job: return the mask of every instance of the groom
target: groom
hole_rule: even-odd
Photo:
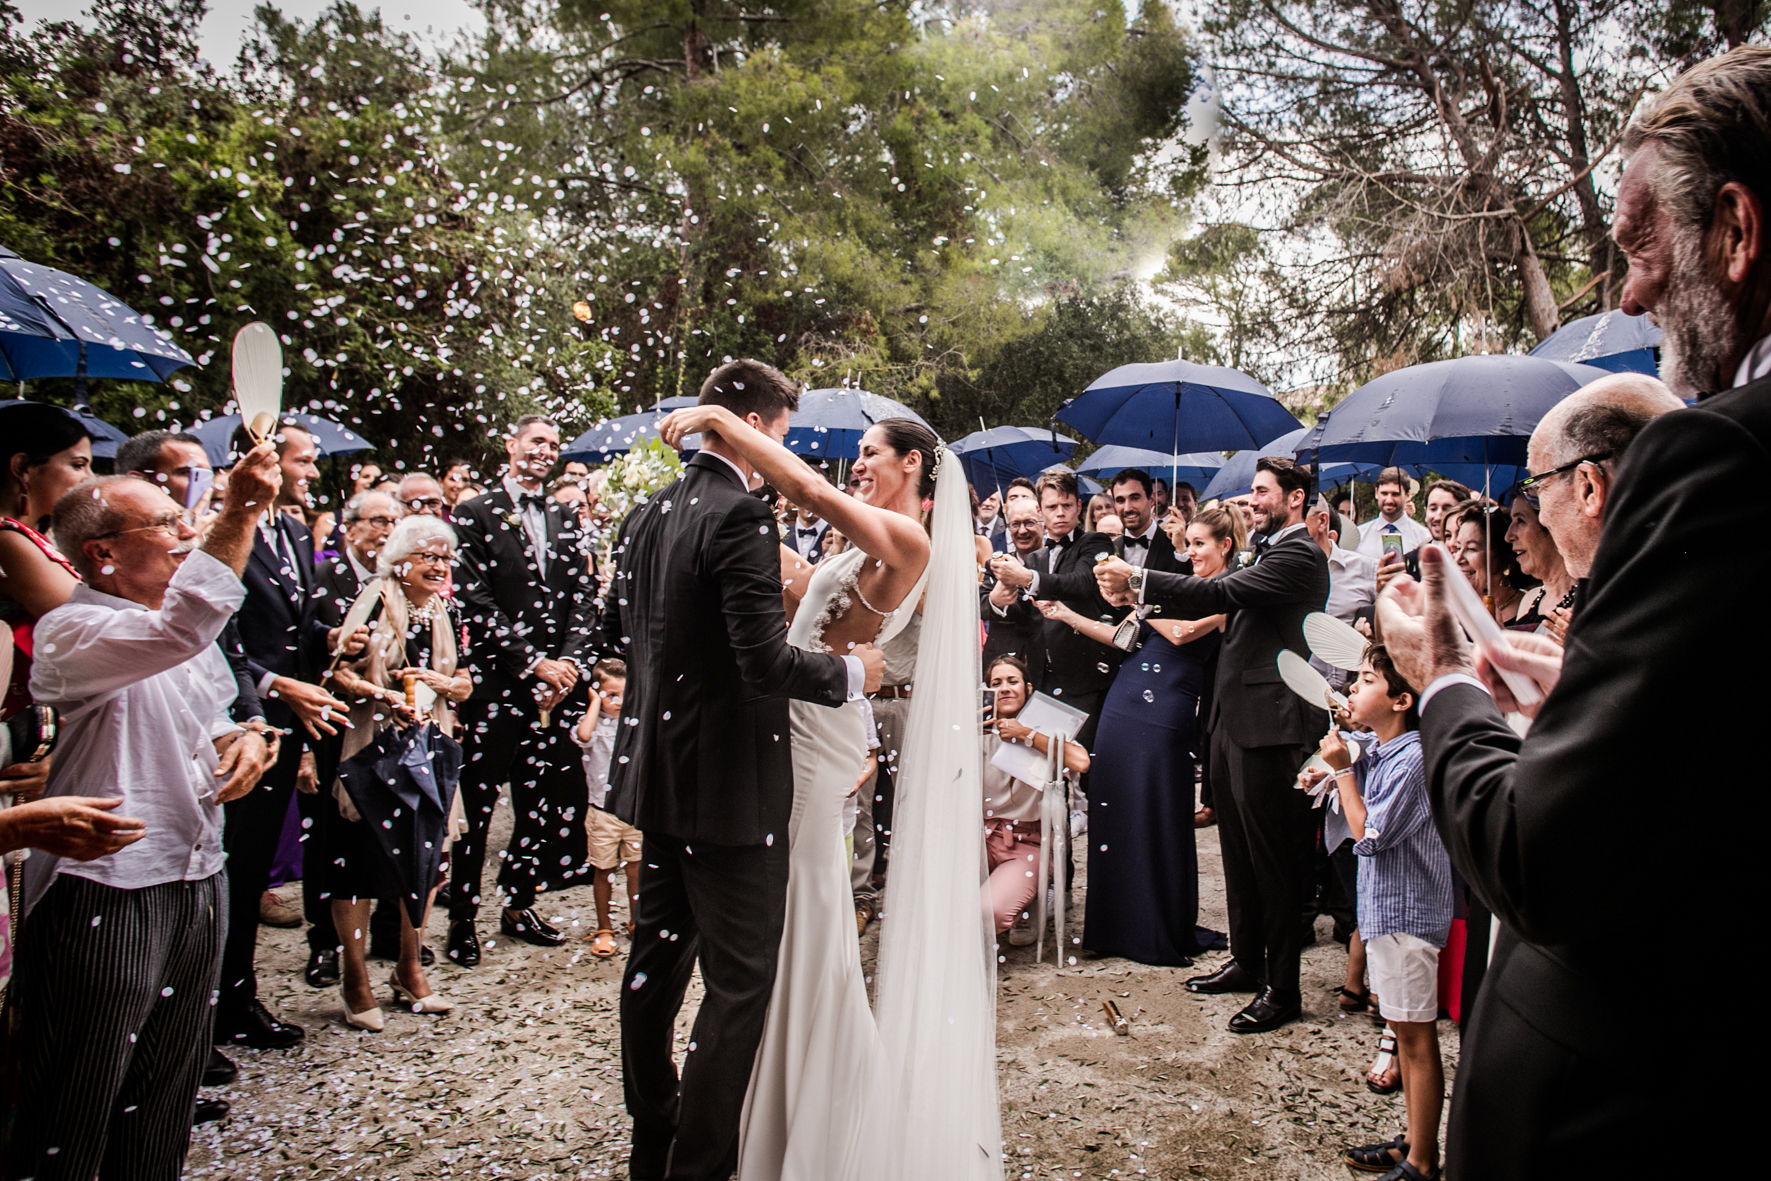
[[[736,450],[710,431],[680,480],[631,513],[623,524],[605,617],[608,650],[624,654],[631,672],[611,762],[609,807],[645,833],[633,948],[620,994],[625,1098],[635,1128],[629,1175],[637,1181],[721,1179],[735,1171],[740,1116],[772,989],[784,919],[793,787],[788,698],[835,707],[878,689],[884,657],[868,645],[842,656],[816,654],[788,646],[776,526],[765,504],[748,494],[754,471]],[[720,405],[779,442],[785,437],[799,393],[785,375],[760,362],[740,359],[716,370],[700,390],[700,403]],[[672,1058],[675,1020],[698,957],[705,989],[680,1081]]]

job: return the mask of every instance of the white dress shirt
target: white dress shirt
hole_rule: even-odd
[[[503,487],[512,500],[530,543],[530,549],[534,555],[538,574],[545,579],[549,553],[546,510],[536,499],[524,499],[528,497],[539,498],[543,493],[529,491],[507,473],[503,479]]]
[[[1771,374],[1771,335],[1759,339],[1748,352],[1738,367],[1732,385],[1736,388]]]
[[[146,836],[117,852],[88,862],[66,861],[40,853],[27,861],[25,903],[32,906],[60,871],[122,889],[139,889],[179,880],[198,881],[218,873],[223,864],[215,739],[238,729],[227,713],[236,695],[236,681],[215,640],[245,598],[245,588],[229,567],[199,549],[190,554],[173,577],[159,611],[79,584],[66,604],[47,613],[34,625],[35,655],[29,689],[36,701],[58,708],[63,729],[45,795],[122,796],[117,814],[145,821]]]
[[[1386,521],[1381,515],[1369,522],[1359,526],[1359,542],[1356,552],[1368,556],[1375,564],[1381,561],[1383,549],[1382,537],[1387,533],[1402,535],[1404,553],[1413,551],[1430,540],[1430,535],[1425,526],[1404,513],[1393,523]]]
[[[1331,588],[1323,610],[1327,614],[1351,625],[1358,611],[1375,603],[1375,583],[1377,562],[1362,553],[1333,544],[1327,556],[1331,581]]]
[[[1125,535],[1122,543],[1123,559],[1128,565],[1143,569],[1148,559],[1150,545],[1160,525],[1153,515],[1142,533]],[[1135,540],[1141,540],[1145,543],[1139,547],[1134,547],[1128,543]]]
[[[793,537],[792,547],[804,559],[810,562],[816,562],[815,556],[821,548],[823,537],[823,524],[817,520],[807,523],[800,522],[796,515],[791,526]]]

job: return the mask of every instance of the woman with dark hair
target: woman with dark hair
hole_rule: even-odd
[[[1101,708],[1089,797],[1089,873],[1082,946],[1098,953],[1122,956],[1151,965],[1186,966],[1200,952],[1193,784],[1199,733],[1199,702],[1209,683],[1226,616],[1217,615],[1197,620],[1149,619],[1139,626],[1140,647],[1125,660]],[[1202,511],[1185,530],[1185,551],[1198,578],[1222,575],[1245,542],[1240,512],[1215,505]],[[1085,618],[1060,603],[1040,603],[1045,615],[1103,643],[1113,642],[1115,625]]]
[[[1487,604],[1494,618],[1504,625],[1511,624],[1525,591],[1536,585],[1535,581],[1522,573],[1512,549],[1505,540],[1509,524],[1492,504],[1473,499],[1461,503],[1447,512],[1443,523],[1447,547],[1459,569]]]
[[[17,651],[0,716],[8,716],[27,703],[24,690],[29,678],[32,651],[31,632],[36,619],[65,603],[79,580],[72,567],[40,531],[61,495],[91,475],[91,439],[84,424],[71,413],[52,405],[24,402],[0,408],[0,440],[4,440],[3,466],[0,470],[0,623],[12,631]]]
[[[1505,535],[1522,573],[1539,581],[1542,585],[1525,594],[1513,621],[1507,626],[1516,630],[1544,631],[1554,612],[1562,612],[1564,617],[1573,608],[1576,580],[1569,574],[1552,535],[1539,522],[1536,499],[1530,492],[1519,491],[1509,498],[1510,522]]]

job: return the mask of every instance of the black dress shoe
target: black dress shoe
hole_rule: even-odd
[[[217,1099],[199,1099],[195,1105],[192,1120],[193,1126],[219,1121],[227,1116],[230,1110],[229,1101]]]
[[[234,1081],[238,1074],[238,1069],[235,1063],[220,1052],[212,1047],[210,1060],[205,1067],[201,1077],[200,1085],[204,1087],[224,1086]]]
[[[472,919],[454,921],[450,926],[447,939],[446,954],[450,961],[462,967],[473,967],[479,964],[481,957],[481,949]]]
[[[1229,1021],[1228,1030],[1240,1034],[1251,1034],[1271,1031],[1301,1017],[1301,1002],[1299,997],[1281,997],[1271,987],[1262,989],[1253,1000]]]
[[[543,921],[531,907],[517,911],[515,920],[507,910],[501,914],[501,931],[504,935],[521,939],[538,946],[556,946],[564,942],[565,934]]]
[[[225,1014],[218,1011],[213,1039],[215,1044],[246,1047],[257,1049],[278,1049],[290,1047],[302,1041],[306,1032],[301,1026],[282,1022],[272,1015],[256,997],[242,1009]]]
[[[326,989],[336,986],[340,979],[339,950],[334,947],[311,951],[304,973],[304,980],[309,987],[317,989]]]
[[[1208,974],[1189,978],[1185,983],[1187,990],[1197,994],[1222,994],[1238,992],[1256,992],[1262,987],[1253,974],[1242,967],[1236,960],[1232,959],[1217,970]]]

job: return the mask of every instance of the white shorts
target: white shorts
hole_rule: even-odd
[[[1387,1021],[1416,1022],[1435,1022],[1438,1016],[1438,965],[1440,949],[1424,940],[1407,933],[1390,933],[1365,942],[1370,990],[1377,994],[1381,1016]]]

